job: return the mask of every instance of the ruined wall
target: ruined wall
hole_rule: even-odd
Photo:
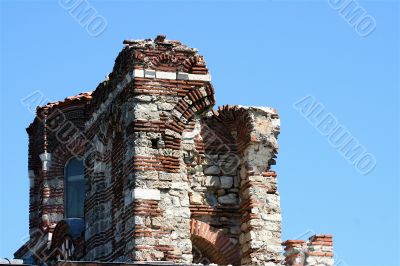
[[[216,262],[221,264],[260,263],[265,262],[276,263],[281,259],[279,198],[276,188],[275,173],[270,171],[277,149],[276,138],[279,132],[279,120],[275,110],[263,108],[225,107],[217,111],[207,112],[214,104],[213,92],[208,71],[201,56],[197,55],[195,50],[183,46],[178,42],[158,39],[141,41],[126,41],[127,45],[118,57],[112,73],[95,91],[91,102],[93,113],[86,125],[87,136],[94,145],[86,152],[89,188],[85,208],[87,260],[133,260],[137,261],[168,260],[183,262],[195,262]]]
[[[239,197],[239,179],[238,172],[239,160],[235,142],[228,131],[221,128],[211,128],[205,120],[207,114],[201,117],[197,117],[192,131],[183,132],[183,150],[189,184],[190,207],[192,222],[192,239],[194,258],[194,262],[203,263],[212,262],[222,264],[240,264],[240,258],[239,240],[240,228]]]
[[[216,253],[224,255],[226,261],[216,259],[214,255],[205,254],[201,255],[201,250],[205,250],[207,245],[197,237],[192,237],[195,248],[199,246],[200,255],[197,262],[204,260],[217,261],[222,264],[258,264],[269,263],[273,265],[281,260],[281,218],[278,193],[276,187],[276,174],[269,169],[274,162],[275,154],[278,148],[276,140],[279,130],[279,118],[273,109],[251,107],[227,106],[202,116],[196,124],[195,129],[199,128],[198,133],[188,132],[183,147],[188,169],[188,176],[191,183],[190,197],[192,218],[197,221],[201,221],[211,226],[213,231],[217,232],[222,239],[218,240],[210,239],[211,244],[216,245]]]
[[[40,232],[18,251],[19,256],[30,250],[40,254],[39,262],[60,258],[74,260],[114,262],[149,261],[168,261],[187,264],[194,263],[231,265],[280,265],[284,259],[281,244],[281,214],[276,172],[272,171],[278,149],[277,139],[280,129],[279,117],[275,109],[260,107],[224,106],[212,111],[215,101],[211,78],[203,58],[195,49],[189,48],[176,41],[165,40],[163,35],[153,40],[125,41],[125,46],[116,59],[113,70],[94,92],[83,94],[43,106],[29,129],[29,164],[31,185],[30,198],[30,227],[32,232]],[[73,222],[64,220],[64,168],[69,159],[74,156],[84,159],[85,177],[84,235],[76,237],[71,234]],[[324,260],[319,250],[326,252],[326,247],[319,248],[321,237],[316,237],[307,244],[307,251],[294,252],[290,242],[286,242],[286,265],[315,265]],[[73,242],[73,250],[59,250],[67,238]],[[303,264],[295,264],[293,253],[304,259]]]

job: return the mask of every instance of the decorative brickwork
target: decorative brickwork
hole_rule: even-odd
[[[133,262],[168,261],[185,265],[193,263],[215,263],[223,265],[280,265],[284,258],[281,245],[281,214],[276,173],[272,170],[278,149],[279,118],[275,109],[260,107],[224,106],[212,111],[215,102],[211,76],[203,58],[195,49],[189,48],[176,41],[171,41],[160,35],[153,39],[124,41],[125,46],[116,59],[113,70],[93,92],[85,93],[38,108],[35,120],[27,129],[29,136],[30,220],[31,239],[16,253],[16,257],[32,257],[38,262],[52,263],[57,260],[112,262]],[[85,168],[84,218],[67,217],[66,210],[71,203],[66,198],[65,168],[71,158],[78,158]],[[309,241],[308,250],[302,250],[303,242],[286,242],[286,265],[314,265],[332,262],[325,259],[331,251],[326,248],[330,242],[328,237],[317,236]],[[79,176],[72,175],[72,180],[79,180]]]

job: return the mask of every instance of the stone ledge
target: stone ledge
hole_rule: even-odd
[[[173,72],[159,71],[151,69],[134,69],[132,73],[133,78],[149,78],[153,79],[155,78],[159,79],[178,80],[202,81],[206,81],[210,82],[211,80],[211,75],[209,74],[194,74],[182,72]]]

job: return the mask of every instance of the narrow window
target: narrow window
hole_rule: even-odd
[[[84,218],[84,203],[85,193],[84,174],[84,170],[83,161],[73,158],[67,163],[65,170],[65,212],[66,210],[65,217],[68,218]]]
[[[151,145],[153,149],[159,148],[158,147],[158,143],[159,139],[151,139]]]

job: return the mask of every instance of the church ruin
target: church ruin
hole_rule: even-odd
[[[15,253],[15,257],[37,264],[79,261],[86,262],[154,263],[163,261],[177,264],[260,265],[333,265],[332,235],[316,235],[307,240],[291,240],[281,243],[281,213],[276,174],[271,168],[275,161],[278,148],[277,139],[280,128],[279,116],[274,108],[264,107],[223,106],[213,111],[215,102],[210,73],[202,56],[194,49],[160,35],[153,39],[124,41],[125,46],[116,59],[113,71],[94,90],[37,108],[37,115],[27,129],[29,140],[30,213],[29,218],[30,240]]]

